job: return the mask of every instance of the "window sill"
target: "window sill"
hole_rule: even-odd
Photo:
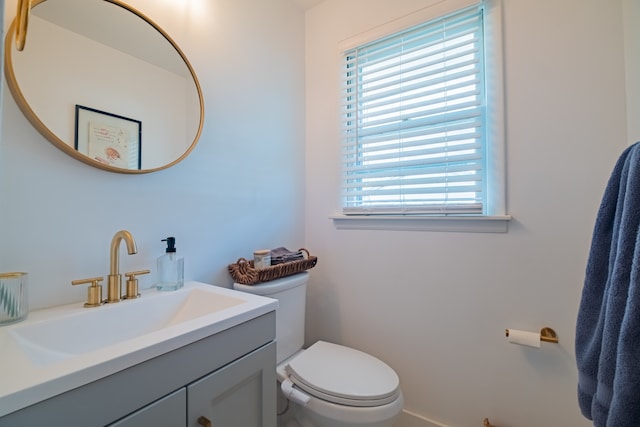
[[[333,221],[336,229],[367,230],[423,231],[450,232],[487,233],[507,233],[509,221],[513,218],[509,215],[473,217],[469,216],[404,216],[360,215],[352,216],[338,214],[330,217]]]

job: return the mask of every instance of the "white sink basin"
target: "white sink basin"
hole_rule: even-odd
[[[61,393],[83,385],[212,335],[272,311],[277,308],[277,301],[269,298],[196,282],[188,282],[183,289],[162,293],[153,289],[142,291],[141,298],[86,309],[79,303],[30,312],[25,321],[0,328],[0,417],[4,415]]]
[[[151,299],[147,297],[90,309],[76,310],[65,316],[58,316],[22,325],[18,325],[9,332],[29,358],[36,364],[43,365],[60,361],[67,358],[98,350],[188,321],[220,311],[244,303],[245,299],[216,293],[196,287],[177,292],[156,292]]]

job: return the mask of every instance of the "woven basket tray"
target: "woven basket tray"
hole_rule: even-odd
[[[311,256],[307,250],[303,248],[299,250],[307,252],[307,259],[292,261],[279,264],[263,269],[255,269],[253,260],[247,260],[244,258],[240,258],[237,263],[228,265],[228,269],[233,279],[237,283],[248,285],[253,285],[264,282],[299,273],[314,267],[317,263],[317,257]]]

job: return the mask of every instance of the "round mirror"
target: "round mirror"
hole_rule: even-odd
[[[146,173],[170,167],[185,158],[192,151],[200,136],[204,118],[204,105],[201,89],[194,70],[181,50],[164,31],[140,12],[117,0],[33,0],[24,49],[18,52],[15,41],[16,19],[12,24],[5,39],[5,73],[9,89],[23,113],[39,132],[57,147],[79,160],[104,170],[121,173]]]

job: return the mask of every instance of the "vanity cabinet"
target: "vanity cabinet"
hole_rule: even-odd
[[[276,426],[269,421],[275,414],[275,408],[270,401],[270,395],[275,386],[274,352],[276,343],[272,343],[159,400],[112,424],[108,427],[119,427],[164,426],[171,427],[203,425],[197,421],[203,416],[215,427],[260,426]]]
[[[276,384],[275,311],[256,318],[121,371],[0,418],[0,427],[12,427],[42,425],[133,427],[159,426],[175,427],[180,426],[197,427],[199,417],[206,417],[215,427],[276,427]]]
[[[119,427],[164,426],[176,427],[185,426],[186,419],[185,418],[187,403],[187,396],[186,387],[181,389],[157,401],[146,406],[121,420],[109,425],[109,427]]]
[[[276,388],[275,365],[275,341],[270,346],[249,355],[242,359],[211,374],[187,387],[188,403],[188,415],[187,426],[193,426],[198,425],[198,418],[203,417],[211,421],[212,426],[221,427],[260,426],[270,426],[275,427],[276,420],[275,401],[271,402],[275,395]],[[261,354],[268,350],[269,354]]]

